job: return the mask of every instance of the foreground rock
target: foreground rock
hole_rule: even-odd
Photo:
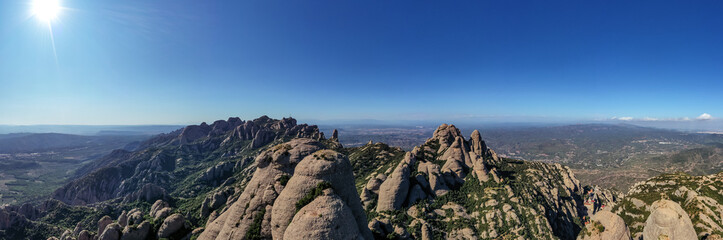
[[[274,205],[271,217],[272,235],[274,239],[297,239],[302,236],[313,237],[310,239],[327,239],[323,236],[335,236],[342,233],[355,234],[366,239],[373,239],[372,235],[367,226],[367,220],[358,195],[354,186],[353,174],[349,160],[343,155],[331,150],[320,150],[305,158],[300,162],[286,187],[279,196]],[[310,202],[316,201],[319,195],[328,196],[315,204],[309,206]],[[336,228],[342,226],[338,224],[349,224],[342,229],[325,229],[329,227]],[[305,217],[297,216],[303,208],[307,210],[303,212]],[[318,213],[315,220],[309,218],[312,213]],[[352,227],[355,231],[347,231]],[[294,237],[286,238],[287,234]],[[292,225],[297,227],[291,228]]]
[[[629,230],[622,218],[615,214],[609,211],[601,211],[592,216],[589,223],[577,238],[581,240],[630,240],[631,238]]]
[[[181,215],[177,213],[168,217],[164,220],[157,233],[159,238],[167,238],[175,234],[184,228],[185,220],[185,218]]]
[[[676,203],[669,200],[658,200],[651,205],[652,212],[647,221],[643,233],[643,239],[667,239],[671,240],[698,239],[692,223],[686,212]]]
[[[315,140],[300,138],[273,147],[256,156],[257,169],[239,198],[232,204],[230,208],[206,226],[205,230],[198,239],[242,239],[249,233],[252,226],[256,228],[254,234],[269,238],[271,237],[271,228],[269,223],[271,216],[271,208],[279,193],[286,187],[281,184],[281,179],[290,177],[294,172],[296,165],[305,157],[323,148],[321,144]]]

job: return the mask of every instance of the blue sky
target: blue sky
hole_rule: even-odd
[[[475,119],[491,121],[581,121],[628,117],[636,119],[694,119],[706,112],[714,118],[723,114],[723,1],[455,1],[322,1],[60,0],[64,9],[52,24],[56,58],[47,25],[30,16],[31,0],[4,0],[0,2],[0,124],[186,124],[238,116],[247,119],[263,115],[325,120],[344,119],[438,120]]]

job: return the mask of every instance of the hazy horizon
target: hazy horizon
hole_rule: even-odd
[[[345,127],[382,128],[391,128],[400,127],[411,128],[418,127],[433,128],[443,123],[452,124],[466,128],[499,128],[522,127],[540,127],[591,124],[627,125],[684,131],[689,132],[706,132],[723,133],[723,121],[719,119],[705,120],[618,120],[614,119],[578,121],[501,121],[462,119],[447,120],[438,119],[418,120],[395,120],[373,119],[337,119],[333,120],[305,119],[296,119],[299,124],[317,125],[323,128]],[[90,125],[36,124],[14,125],[0,124],[0,134],[21,133],[57,133],[86,135],[107,134],[154,134],[167,133],[191,125],[197,125],[203,122],[210,124],[217,120],[224,120],[228,118],[222,118],[206,121],[175,124],[137,124],[125,125],[121,124],[105,125]],[[243,120],[251,120],[257,117],[241,118]],[[327,134],[331,134],[330,130]]]

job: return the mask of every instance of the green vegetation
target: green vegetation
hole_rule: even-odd
[[[324,181],[318,183],[316,187],[314,188],[302,198],[295,203],[296,211],[297,212],[310,203],[317,197],[323,194],[323,190],[327,189],[332,187],[331,183]]]
[[[345,148],[340,150],[342,153],[347,155],[352,165],[355,179],[355,184],[360,195],[361,191],[369,179],[367,179],[375,173],[385,173],[388,169],[393,168],[401,161],[404,156],[404,152],[398,148],[394,148],[382,143],[377,143],[375,144],[352,148]]]
[[[286,185],[290,179],[291,177],[291,175],[283,174],[285,175],[281,175],[279,179],[278,178],[279,183],[283,186],[287,186]]]
[[[247,232],[245,236],[246,239],[253,240],[259,240],[264,238],[261,234],[261,225],[263,221],[264,217],[266,213],[266,210],[267,209],[263,208],[255,215],[253,223],[249,226],[249,230]]]
[[[717,191],[713,191],[709,186],[723,186],[723,181],[716,179],[716,176],[722,176],[722,174],[715,175],[711,180],[703,180],[707,178],[697,176],[693,176],[680,172],[675,173],[666,174],[655,177],[648,180],[643,184],[634,186],[634,193],[628,195],[616,206],[612,210],[620,215],[629,227],[632,235],[641,233],[645,222],[651,213],[647,207],[657,200],[664,199],[668,199],[679,204],[690,218],[697,233],[708,232],[700,226],[706,226],[705,220],[701,218],[701,214],[705,214],[704,210],[700,208],[701,204],[705,205],[709,208],[714,209],[715,207],[704,202],[694,203],[689,203],[687,191],[692,191],[699,196],[709,197],[715,200],[718,204],[723,203],[723,195]],[[640,207],[636,206],[632,203],[633,199],[641,200],[645,205]]]

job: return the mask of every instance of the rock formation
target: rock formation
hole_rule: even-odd
[[[397,166],[390,176],[383,182],[379,188],[377,210],[380,211],[385,211],[399,209],[407,198],[410,186],[410,174],[417,158],[411,153],[407,153],[401,162]]]
[[[200,235],[199,239],[239,239],[244,238],[254,222],[259,222],[262,236],[271,237],[271,231],[269,223],[271,215],[270,208],[278,195],[284,187],[280,182],[280,178],[291,176],[297,164],[305,157],[323,148],[320,143],[312,139],[298,138],[286,143],[277,145],[262,153],[256,158],[257,169],[241,195],[227,211],[223,213],[206,227],[205,231]]]
[[[366,210],[375,212],[376,217],[368,225],[377,237],[382,238],[390,236],[422,238],[432,235],[455,239],[493,238],[519,236],[526,238],[553,239],[558,238],[567,239],[576,238],[581,227],[575,224],[585,213],[585,207],[573,197],[581,198],[582,188],[569,169],[559,165],[499,159],[485,144],[479,131],[472,132],[469,142],[463,138],[460,130],[453,125],[442,124],[424,144],[414,149],[392,165],[379,165],[376,169],[356,178],[368,179],[361,191]],[[398,224],[401,213],[407,219],[411,219],[410,225]],[[439,223],[455,224],[451,232]],[[427,229],[419,232],[411,230],[422,228]],[[510,184],[506,178],[514,180]],[[365,145],[364,151],[369,151]]]
[[[149,237],[152,226],[151,225],[148,221],[144,221],[142,222],[136,226],[125,226],[122,232],[121,238],[119,239],[124,240],[131,240],[146,239]]]
[[[679,204],[669,200],[659,200],[654,202],[651,207],[652,211],[646,222],[643,232],[643,239],[667,239],[671,240],[694,239],[698,239],[692,223],[687,213],[681,208]]]
[[[321,221],[353,217],[349,219],[344,219],[342,223],[354,224],[346,228],[355,228],[356,233],[366,239],[371,239],[372,235],[368,228],[365,214],[354,185],[352,169],[348,159],[343,155],[331,150],[320,150],[305,158],[297,166],[294,174],[273,205],[271,218],[272,236],[276,239],[282,239],[292,231],[297,231],[301,229],[287,229],[287,226],[293,225],[297,215],[300,211],[303,203],[307,203],[318,195],[322,185],[328,184],[328,188],[334,190],[326,194],[329,198],[325,200],[340,204],[318,210],[318,205],[309,206],[304,213],[323,212],[341,216],[329,216]],[[310,232],[325,232],[330,230],[318,229],[306,229],[308,236],[316,236]],[[306,223],[300,223],[296,226],[301,227],[310,224],[308,218],[298,217]],[[296,233],[292,233],[292,236],[303,236]],[[319,204],[329,203],[331,202],[319,202]],[[345,215],[347,211],[352,214]],[[330,231],[324,234],[331,234]],[[318,226],[328,226],[323,224]]]
[[[606,210],[597,213],[591,217],[590,222],[581,233],[578,237],[579,240],[630,240],[631,238],[629,230],[622,218],[611,212]]]
[[[283,233],[283,237],[276,237],[273,239],[372,239],[371,232],[366,228],[366,224],[360,228],[350,207],[337,195],[330,189],[326,189],[323,193],[297,212]],[[366,233],[359,232],[364,229]]]
[[[184,228],[185,222],[185,218],[180,214],[176,213],[166,218],[163,222],[157,233],[159,239],[160,238],[166,238],[170,237]]]
[[[698,238],[714,239],[721,236],[723,217],[723,204],[717,200],[723,198],[723,172],[717,174],[702,176],[693,176],[683,173],[664,174],[635,184],[622,200],[623,204],[619,204],[612,210],[619,215],[627,215],[627,218],[633,220],[630,225],[631,235],[636,239],[647,236],[664,235],[671,239],[684,233],[686,238],[692,233]]]
[[[160,135],[145,142],[134,152],[114,152],[112,157],[102,160],[102,165],[93,165],[94,169],[83,169],[87,174],[67,184],[53,193],[52,197],[72,205],[84,205],[121,197],[126,198],[126,202],[141,200],[151,202],[160,199],[168,200],[168,196],[160,193],[174,192],[172,179],[187,177],[182,175],[176,176],[174,171],[176,162],[182,163],[183,157],[191,153],[200,156],[208,155],[220,150],[227,149],[226,156],[232,156],[243,149],[234,144],[245,143],[251,148],[260,148],[274,141],[279,141],[291,138],[309,138],[322,141],[324,137],[316,125],[297,124],[295,119],[289,118],[278,120],[263,116],[250,121],[243,121],[237,118],[231,118],[227,121],[219,120],[210,125],[203,123],[199,125],[191,125],[169,134]],[[199,177],[206,184],[215,186],[226,181],[235,163],[220,163]]]
[[[120,225],[116,223],[112,223],[105,227],[103,232],[99,236],[98,240],[119,240],[120,238],[122,229]]]

